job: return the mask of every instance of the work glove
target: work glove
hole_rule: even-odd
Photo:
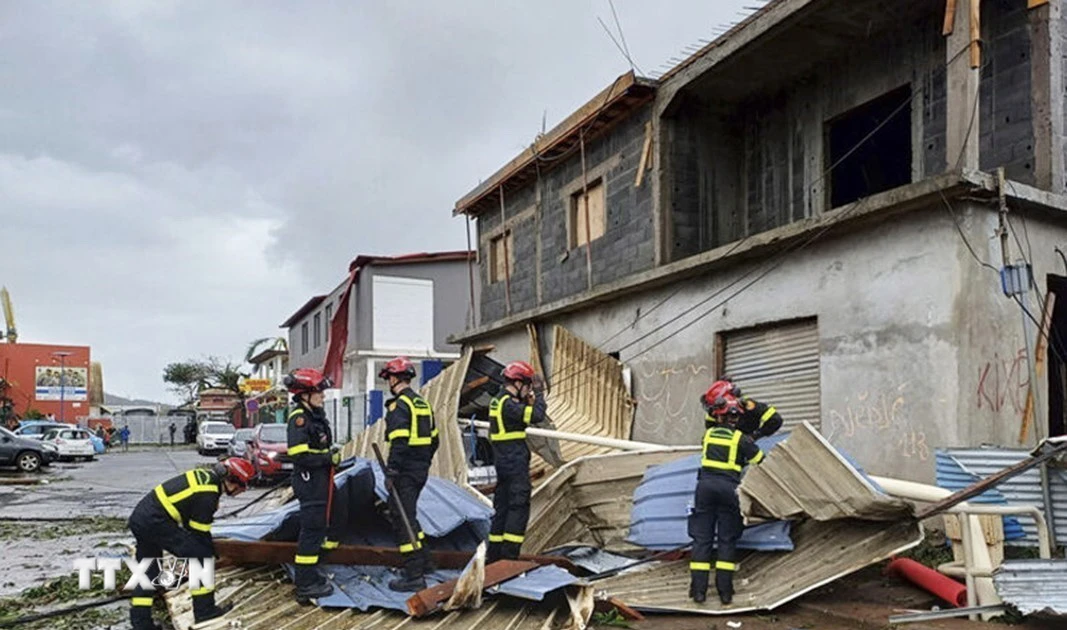
[[[331,461],[334,466],[336,466],[340,463],[341,459],[341,447],[335,444],[330,447],[331,457]]]

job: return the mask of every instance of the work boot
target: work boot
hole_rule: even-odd
[[[437,566],[433,560],[431,552],[427,547],[423,546],[419,552],[420,556],[421,573],[425,576],[437,571]]]
[[[486,555],[486,565],[491,564],[501,559],[502,549],[502,543],[490,543]]]
[[[426,589],[427,585],[424,577],[420,575],[418,576],[406,576],[392,580],[388,585],[391,590],[402,592],[416,592]]]
[[[691,581],[689,591],[689,597],[697,603],[702,603],[706,601],[706,593],[708,586],[709,578],[707,572],[693,572],[691,576]]]
[[[131,626],[132,630],[162,630],[161,626],[153,622],[151,608],[147,607],[142,608],[138,607],[133,607],[130,614]]]
[[[722,605],[727,606],[731,604],[732,600],[733,594],[719,591],[719,598]]]
[[[192,597],[193,602],[194,622],[199,623],[223,616],[232,609],[232,604],[227,603],[221,606],[216,605],[213,591],[204,595],[200,595]]]
[[[333,586],[328,582],[324,580],[323,581],[304,586],[297,587],[296,592],[296,598],[299,604],[306,604],[313,600],[321,599],[330,595],[334,592]]]

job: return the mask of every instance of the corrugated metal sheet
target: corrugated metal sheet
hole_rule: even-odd
[[[816,432],[807,422],[793,430],[789,438],[769,453],[763,463],[749,470],[740,486],[745,518],[788,515],[799,520],[791,532],[796,549],[787,554],[754,552],[741,560],[733,606],[724,611],[714,596],[700,606],[688,599],[689,570],[686,561],[669,563],[595,582],[596,587],[634,607],[644,610],[732,614],[753,610],[772,609],[836,579],[920,544],[924,535],[920,524],[913,519],[910,505],[884,495]]]
[[[631,439],[633,411],[632,400],[623,378],[624,365],[560,326],[555,326],[552,359],[551,389],[547,399],[549,416],[557,430],[618,439]],[[560,442],[559,449],[565,462],[573,461],[579,457],[612,452],[610,448],[573,442]],[[537,473],[551,469],[550,464],[536,454],[531,463],[531,472]]]
[[[939,450],[936,454],[936,483],[940,487],[954,492],[968,487],[981,480],[978,476],[965,471],[958,461],[946,453]],[[1004,536],[1006,541],[1015,541],[1025,539],[1027,535],[1017,517],[1003,517]],[[1007,499],[996,489],[994,488],[968,500],[969,503],[994,505],[1008,505]]]
[[[388,586],[389,582],[402,576],[401,570],[383,566],[361,566],[327,565],[322,568],[334,588],[334,594],[318,600],[318,605],[325,608],[354,609],[365,612],[375,609],[388,609],[406,613],[407,609],[406,602],[413,593],[392,591]],[[459,577],[461,571],[453,570],[438,570],[426,576],[428,586],[433,586]],[[286,569],[291,580],[295,577],[295,567],[287,564]]]
[[[486,591],[491,594],[501,594],[531,601],[542,601],[547,594],[560,589],[577,583],[578,579],[572,575],[566,570],[553,565],[540,567],[518,577],[512,579],[490,588]]]
[[[691,539],[688,532],[688,508],[692,505],[700,463],[700,455],[696,454],[648,469],[642,481],[634,493],[628,542],[648,549],[663,550],[674,549],[689,543]],[[738,543],[740,548],[767,551],[791,551],[794,547],[789,535],[790,527],[789,521],[775,521],[747,527]],[[758,442],[763,452],[769,452],[789,435],[781,432]]]
[[[361,613],[350,610],[327,610],[312,606],[300,606],[294,600],[291,584],[281,582],[285,576],[280,568],[244,570],[229,568],[217,571],[218,594],[220,601],[233,601],[237,606],[225,619],[238,622],[243,630],[396,630],[403,629],[448,630],[543,630],[551,619],[566,619],[566,611],[547,606],[503,599],[486,603],[481,609],[432,616],[425,619],[412,619],[405,614],[389,611]],[[190,599],[184,588],[167,594],[166,600],[175,630],[191,630],[193,623]]]
[[[998,594],[1003,601],[1013,606],[1025,615],[1037,613],[1051,613],[1067,615],[1067,560],[1016,560],[1005,562],[993,578]]]
[[[745,475],[738,490],[742,509],[748,519],[770,519],[783,520],[805,517],[820,521],[852,518],[879,521],[894,521],[911,518],[915,511],[910,503],[886,495],[829,443],[807,422],[794,429],[786,440],[774,449],[760,465],[751,467]]]
[[[957,462],[965,472],[984,478],[1013,465],[1029,457],[1029,451],[1024,450],[989,447],[944,449],[944,453]],[[1010,505],[1024,505],[1036,507],[1044,510],[1039,469],[1035,468],[999,484],[997,488]],[[1062,470],[1050,468],[1049,473],[1051,487],[1057,544],[1067,546],[1067,478]],[[1037,546],[1036,527],[1032,519],[1019,516],[1019,521],[1026,533],[1025,542]]]
[[[782,415],[786,426],[794,426],[806,421],[817,427],[821,420],[819,378],[820,373],[819,362],[820,357],[817,325],[814,319],[777,326],[730,332],[724,334],[724,371],[738,382],[746,395],[774,405]]]
[[[634,562],[634,558],[610,553],[590,546],[577,546],[552,550],[551,555],[562,555],[569,559],[573,564],[594,574],[609,571],[627,566]]]

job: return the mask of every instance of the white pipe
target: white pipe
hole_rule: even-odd
[[[553,430],[528,427],[525,432],[529,435],[564,440],[595,445],[627,451],[651,451],[666,450],[673,447],[664,445],[625,440]],[[472,425],[479,429],[490,429],[490,424],[484,421],[461,419],[459,421],[461,425]]]

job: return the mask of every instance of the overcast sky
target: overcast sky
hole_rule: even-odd
[[[94,359],[103,362],[105,387],[109,393],[171,401],[160,375],[166,362],[212,354],[240,358],[253,338],[283,333],[276,327],[311,295],[334,288],[357,253],[394,254],[465,247],[464,221],[450,217],[454,202],[532,142],[546,110],[549,128],[630,68],[596,20],[614,25],[607,0],[378,0],[214,2],[162,0],[0,1],[0,280],[12,293],[21,342],[91,344]],[[698,39],[711,39],[721,25],[740,19],[739,11],[763,0],[615,0],[634,62],[649,75]]]

